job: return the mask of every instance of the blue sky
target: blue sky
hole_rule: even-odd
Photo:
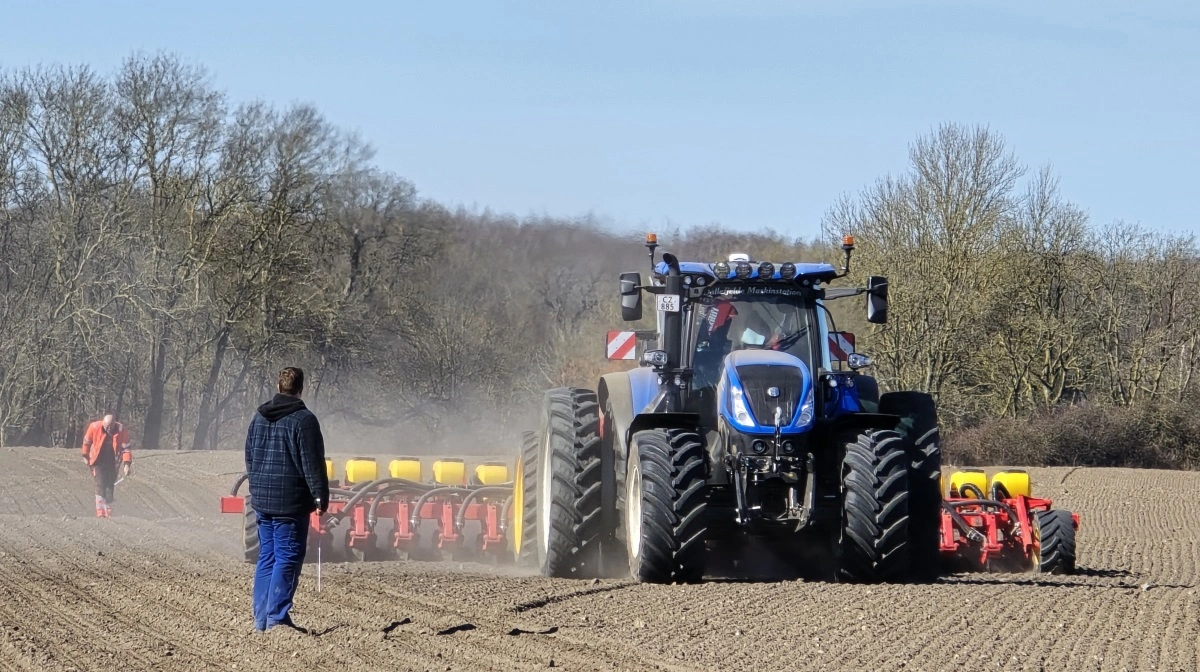
[[[1200,149],[1200,1],[1168,2],[896,2],[856,0],[822,3],[718,0],[415,2],[166,2],[6,0],[0,68],[43,63],[86,63],[108,73],[134,50],[168,50],[210,69],[214,84],[236,101],[260,98],[277,103],[312,102],[339,126],[358,131],[377,148],[376,163],[413,181],[422,195],[452,205],[524,215],[593,216],[639,230],[716,223],[738,229],[768,228],[805,239],[817,234],[820,218],[836,198],[905,168],[909,142],[943,122],[987,125],[1002,135],[1031,170],[1049,161],[1062,179],[1062,191],[1101,224],[1120,218],[1162,231],[1200,232],[1196,195]]]

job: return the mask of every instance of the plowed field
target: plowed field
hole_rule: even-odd
[[[139,453],[136,474],[118,486],[113,519],[95,520],[91,482],[74,450],[4,449],[0,459],[0,669],[33,670],[512,670],[556,668],[571,670],[1200,670],[1200,536],[1193,499],[1200,490],[1200,474],[1132,470],[1032,469],[1035,492],[1081,514],[1078,576],[953,575],[932,586],[858,586],[809,581],[753,582],[716,581],[694,586],[640,586],[628,582],[547,580],[475,565],[387,562],[323,565],[322,590],[317,592],[315,565],[306,565],[293,616],[313,633],[253,632],[249,598],[252,567],[240,561],[240,517],[218,515],[218,500],[240,471],[240,453]]]

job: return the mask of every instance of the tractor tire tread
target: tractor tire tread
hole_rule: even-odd
[[[705,560],[707,455],[700,437],[693,432],[673,429],[641,431],[633,440],[637,443],[642,486],[643,538],[641,544],[642,565],[635,570],[635,578],[646,583],[694,583],[702,578]]]
[[[1036,511],[1036,525],[1038,526],[1040,542],[1040,562],[1038,568],[1041,573],[1052,574],[1074,574],[1076,567],[1076,532],[1072,515],[1068,510],[1052,509],[1047,511]]]
[[[914,578],[927,581],[936,579],[941,574],[941,537],[942,503],[941,480],[942,456],[940,441],[940,429],[934,400],[930,395],[918,392],[894,392],[882,395],[879,412],[902,416],[903,420],[898,430],[905,442],[905,448],[909,456],[910,500],[909,504],[911,548],[910,555]]]
[[[596,571],[601,523],[601,442],[599,432],[599,408],[596,393],[576,388],[558,388],[547,393],[547,415],[549,438],[547,461],[551,468],[550,537],[548,550],[542,561],[542,573],[548,576],[577,578],[589,578]]]
[[[910,572],[909,499],[910,482],[907,466],[908,456],[902,448],[902,439],[898,433],[890,430],[868,430],[847,444],[843,467],[844,494],[842,535],[837,548],[839,578],[849,582],[869,583],[899,581],[907,578]]]
[[[257,563],[261,549],[261,545],[258,530],[257,514],[250,505],[249,496],[247,496],[244,503],[243,524],[243,560],[248,563]]]

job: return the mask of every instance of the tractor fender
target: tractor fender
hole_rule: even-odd
[[[620,454],[625,453],[624,436],[634,415],[632,389],[629,372],[617,372],[603,375],[600,380],[598,391],[601,413],[611,412],[611,417],[606,417],[604,425],[611,423],[612,436],[605,436],[605,442],[612,446],[613,452]]]
[[[606,519],[603,524],[606,529],[614,529],[617,524],[616,515],[617,493],[619,475],[624,474],[627,449],[624,438],[634,415],[632,389],[629,371],[602,375],[597,389],[600,408],[602,414],[601,431],[608,433],[603,437],[601,463],[602,472],[601,489],[601,510]]]
[[[627,372],[631,391],[631,405],[632,411],[630,418],[639,413],[644,412],[653,401],[660,391],[659,373],[649,368],[639,368]]]
[[[649,413],[640,413],[634,417],[627,431],[626,444],[630,441],[635,433],[649,429],[684,429],[699,433],[700,417],[699,413],[677,412],[667,412]]]
[[[610,428],[611,436],[604,436],[602,455],[602,484],[601,493],[604,515],[616,515],[616,493],[626,469],[626,461],[629,451],[628,441],[639,413],[650,405],[660,390],[658,373],[648,367],[602,375],[597,390],[601,412],[610,407],[612,418],[604,418],[600,426]],[[608,529],[617,523],[614,519]],[[649,428],[644,426],[633,430]]]
[[[659,391],[658,376],[652,369],[641,368],[628,371],[606,374],[601,377],[598,392],[601,409],[606,408],[606,401],[611,407],[613,416],[611,422],[613,433],[611,445],[618,458],[623,460],[628,451],[627,439],[631,424],[635,416],[649,406]]]

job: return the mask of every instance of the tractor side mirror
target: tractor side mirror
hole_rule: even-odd
[[[887,322],[888,298],[888,282],[886,277],[880,276],[870,276],[868,280],[867,293],[867,322],[875,324],[882,324]]]
[[[641,283],[640,273],[634,272],[628,272],[620,274],[621,315],[625,322],[639,321],[642,317],[642,299],[640,287]]]

